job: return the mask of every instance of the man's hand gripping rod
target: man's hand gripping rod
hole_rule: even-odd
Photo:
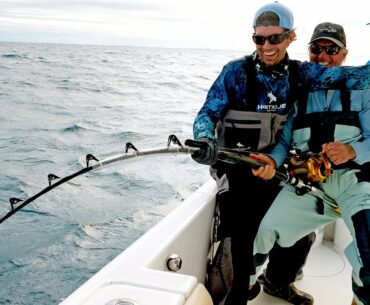
[[[292,175],[287,172],[286,173],[276,170],[275,176],[277,179],[293,186],[297,189],[298,193],[308,193],[320,199],[325,203],[329,205],[332,209],[338,213],[340,213],[339,207],[336,201],[321,190],[314,186],[310,184],[306,183],[301,179]],[[234,164],[243,164],[255,169],[267,165],[262,162],[252,158],[248,156],[250,152],[240,149],[234,149],[222,148],[218,147],[218,159],[223,162]],[[202,148],[205,143],[201,141],[190,140],[186,140],[185,145],[192,147]]]

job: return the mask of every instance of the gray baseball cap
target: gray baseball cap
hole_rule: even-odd
[[[313,34],[309,43],[322,39],[330,40],[340,47],[346,47],[346,36],[344,30],[342,26],[338,24],[328,22],[324,22],[317,25],[314,30]]]

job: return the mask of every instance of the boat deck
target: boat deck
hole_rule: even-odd
[[[295,285],[300,289],[312,295],[315,301],[315,305],[350,305],[352,301],[351,276],[352,269],[345,256],[335,251],[333,247],[333,243],[329,241],[323,241],[321,245],[311,249],[304,271],[303,279],[296,281]],[[269,295],[262,291],[255,300],[247,303],[251,305],[286,305],[290,303]]]

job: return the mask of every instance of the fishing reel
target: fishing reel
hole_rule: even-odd
[[[300,154],[295,151],[293,151],[288,163],[287,168],[288,172],[293,176],[297,176],[304,180],[312,182],[320,182],[325,181],[327,177],[331,175],[333,172],[330,161],[326,155],[322,153],[315,153],[307,152],[309,153]]]

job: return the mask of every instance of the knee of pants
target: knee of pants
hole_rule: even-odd
[[[266,224],[266,223],[262,221],[259,227],[254,243],[254,254],[258,253],[261,254],[265,254],[269,252],[271,250],[277,239],[276,232],[270,228],[270,226]]]

